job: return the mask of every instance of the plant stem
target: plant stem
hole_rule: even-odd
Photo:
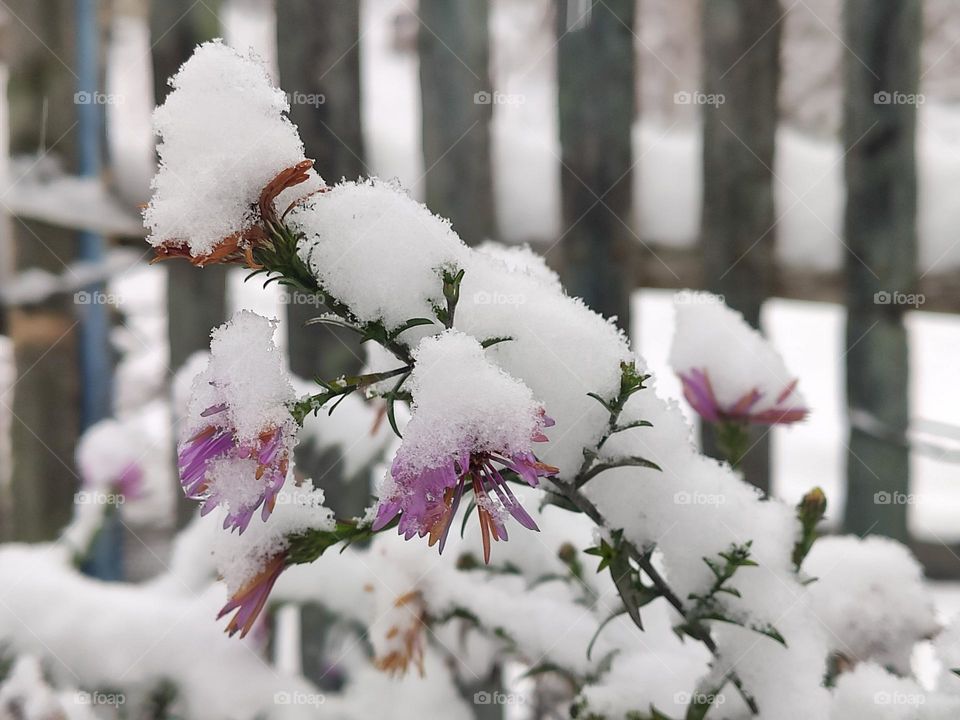
[[[648,577],[660,594],[682,617],[687,618],[686,606],[651,562],[648,552],[642,552],[631,542],[623,539],[622,543],[631,558]],[[567,500],[588,517],[599,527],[607,527],[604,517],[592,502],[582,494],[575,484],[554,478],[553,483]],[[759,709],[754,698],[745,688],[741,680],[735,671],[731,670],[726,676],[738,691],[753,715],[759,714]],[[714,657],[719,657],[719,648],[707,630],[700,639]]]

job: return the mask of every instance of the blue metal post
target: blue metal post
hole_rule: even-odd
[[[77,90],[75,98],[78,126],[78,174],[87,177],[98,177],[101,171],[101,161],[104,109],[108,98],[100,89],[100,41],[97,0],[75,0]],[[91,302],[77,307],[81,314],[79,334],[79,355],[81,367],[81,427],[85,429],[111,414],[112,394],[112,366],[109,343],[109,316],[104,283],[86,288]],[[85,570],[91,575],[107,580],[122,578],[122,530],[118,512],[107,515]],[[84,230],[79,235],[78,259],[93,262],[103,261],[105,255],[104,237]]]

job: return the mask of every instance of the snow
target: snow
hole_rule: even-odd
[[[927,698],[926,693],[911,679],[897,677],[876,664],[864,663],[859,665],[851,672],[844,674],[838,679],[830,712],[830,720],[846,720],[850,718],[869,718],[877,720],[912,720],[918,717],[937,717],[924,714]],[[953,715],[943,715],[944,720]]]
[[[43,676],[43,668],[39,659],[31,655],[24,655],[16,659],[6,678],[0,684],[0,718],[21,718],[25,720],[45,720],[49,718],[62,718],[66,720],[95,720],[92,709],[83,703],[89,694],[65,691],[58,692],[46,682]]]
[[[118,686],[152,688],[167,679],[179,687],[178,700],[182,715],[215,718],[311,717],[307,708],[278,708],[273,703],[274,692],[317,693],[306,681],[277,672],[251,649],[226,637],[211,619],[224,601],[223,587],[213,585],[198,593],[177,585],[164,590],[156,586],[101,582],[87,578],[70,568],[66,555],[53,546],[6,544],[0,550],[0,634],[13,652],[42,655],[48,662],[51,675],[60,681],[91,690]]]
[[[405,428],[403,442],[398,454],[407,470],[414,472],[443,465],[467,452],[493,452],[509,456],[533,451],[532,437],[542,429],[541,408],[529,388],[486,359],[484,350],[475,338],[453,331],[422,339],[414,354],[415,364],[407,385],[413,397],[412,418]],[[464,392],[468,385],[484,388],[482,393]]]
[[[154,114],[154,126],[161,139],[157,149],[162,163],[152,183],[154,194],[143,216],[150,233],[149,240],[155,247],[167,242],[188,244],[192,256],[208,254],[223,238],[249,228],[256,220],[253,208],[263,188],[280,172],[304,160],[303,147],[295,127],[287,119],[288,102],[283,92],[273,86],[260,60],[243,56],[218,41],[202,44],[171,81],[172,92]]]
[[[939,628],[933,610],[933,599],[924,584],[922,568],[905,546],[887,538],[872,536],[861,539],[855,536],[821,538],[815,544],[804,564],[804,572],[817,580],[809,588],[814,614],[828,631],[832,650],[855,662],[870,660],[901,674],[909,673],[912,653],[916,642],[935,635]]]
[[[110,294],[92,292],[84,288],[138,268],[142,254],[128,249],[117,248],[109,250],[101,261],[76,261],[64,266],[63,272],[56,274],[37,268],[27,268],[8,279],[0,290],[0,300],[9,305],[28,305],[38,303],[58,294],[74,294],[74,301],[78,304],[103,303],[119,304],[117,297]]]
[[[421,139],[419,63],[415,48],[416,17],[406,0],[361,0],[360,56],[362,121],[369,174],[400,181],[417,200],[424,196],[424,168]],[[396,47],[395,42],[408,42],[406,46]],[[401,32],[400,27],[407,28],[406,35]]]
[[[361,322],[382,321],[389,331],[414,318],[433,317],[433,306],[444,306],[441,271],[458,266],[464,247],[447,221],[434,215],[424,206],[411,199],[397,184],[374,179],[368,181],[340,183],[327,192],[313,198],[291,212],[288,218],[290,225],[305,235],[299,254],[316,276],[324,290],[349,307]]]
[[[821,486],[828,498],[827,523],[834,527],[842,517],[845,498],[846,439],[848,430],[844,406],[844,309],[836,304],[772,298],[765,305],[761,321],[774,347],[780,352],[792,375],[799,378],[811,413],[804,422],[771,429],[773,493],[793,505],[813,486]],[[939,446],[956,447],[953,428],[960,392],[953,380],[951,347],[960,351],[960,320],[953,315],[921,311],[908,311],[906,321],[911,352],[910,385],[911,437],[934,440]],[[948,544],[960,538],[951,509],[960,499],[954,464],[925,453],[913,452],[911,459],[912,489],[906,501],[911,532],[917,538]],[[662,395],[680,402],[682,414],[692,419],[693,413],[683,400],[682,388],[671,369],[668,354],[674,330],[673,291],[641,290],[634,296],[634,336]]]
[[[796,377],[788,372],[782,358],[772,345],[747,323],[740,313],[725,305],[722,298],[710,294],[685,291],[677,294],[675,302],[676,313],[675,332],[670,354],[670,364],[677,375],[685,376],[696,370],[705,374],[721,409],[733,408],[744,398],[758,391],[761,397],[750,412],[760,412],[777,408],[805,408],[805,401],[796,389],[790,390]]]
[[[332,530],[334,526],[332,511],[324,506],[324,494],[322,489],[314,487],[309,479],[298,485],[288,482],[279,492],[275,509],[268,522],[251,524],[243,534],[221,532],[217,534],[213,542],[213,558],[219,574],[225,581],[229,595],[233,595],[254,577],[272,558],[289,548],[288,536],[309,530]]]
[[[455,328],[482,340],[503,337],[512,339],[492,346],[488,352],[489,357],[506,371],[526,384],[557,426],[546,432],[552,441],[538,448],[538,455],[544,462],[559,468],[562,476],[572,477],[583,461],[582,449],[598,441],[607,418],[605,409],[587,394],[592,392],[609,399],[616,394],[620,383],[620,362],[631,358],[626,340],[615,326],[587,308],[580,300],[565,295],[552,277],[541,272],[530,272],[512,259],[508,263],[485,251],[471,251],[464,262],[465,272],[455,319]]]
[[[149,199],[149,184],[157,166],[153,138],[149,132],[131,132],[124,129],[149,129],[151,112],[155,104],[152,70],[142,59],[149,56],[151,48],[150,29],[138,16],[123,12],[124,8],[119,8],[111,15],[110,35],[105,66],[105,83],[107,98],[117,100],[105,104],[107,130],[106,135],[111,174],[115,191],[127,206],[131,222],[138,227],[138,236],[143,234],[143,228],[134,212],[135,207]]]
[[[191,434],[212,424],[231,428],[239,442],[252,441],[266,430],[279,427],[288,428],[291,424],[290,406],[296,398],[290,379],[286,372],[284,359],[273,340],[276,323],[249,311],[239,311],[229,321],[212,332],[211,353],[207,368],[194,381],[189,409],[190,421],[186,434]],[[208,409],[225,405],[225,412],[209,414]]]
[[[223,640],[211,619],[225,595],[244,586],[304,528],[332,529],[332,516],[310,481],[286,482],[269,523],[256,523],[242,536],[221,532],[215,513],[179,536],[169,571],[147,586],[107,586],[79,577],[68,566],[67,544],[0,548],[0,634],[19,652],[51,655],[58,681],[90,688],[117,678],[146,686],[172,674],[190,711],[205,717],[302,714],[365,717],[381,712],[386,697],[399,717],[471,717],[455,686],[476,681],[504,656],[531,665],[547,660],[578,674],[595,673],[606,656],[612,665],[580,695],[589,708],[616,718],[654,703],[669,714],[681,714],[692,690],[734,666],[769,718],[953,718],[958,710],[944,670],[956,655],[956,626],[932,644],[917,643],[938,627],[918,567],[904,547],[880,539],[825,538],[815,546],[804,572],[820,580],[807,586],[793,572],[790,553],[798,533],[791,502],[814,483],[827,486],[835,519],[845,426],[839,405],[842,314],[839,308],[774,300],[764,311],[772,345],[713,302],[681,304],[675,365],[708,368],[725,403],[756,387],[775,398],[797,371],[815,419],[788,433],[775,430],[776,492],[788,500],[762,502],[731,468],[695,453],[687,409],[666,360],[673,316],[663,295],[642,292],[638,357],[615,327],[563,293],[553,272],[532,251],[491,245],[466,250],[446,224],[388,182],[340,185],[296,212],[312,269],[333,295],[356,307],[360,320],[396,327],[411,317],[430,317],[441,300],[439,269],[465,270],[453,331],[422,327],[404,336],[418,363],[408,383],[414,398],[413,417],[404,427],[404,448],[421,464],[452,453],[465,436],[478,448],[529,448],[541,407],[558,422],[537,452],[570,479],[607,424],[607,411],[586,393],[612,399],[619,388],[622,361],[653,371],[658,379],[628,401],[620,420],[649,420],[653,425],[615,434],[602,448],[603,461],[641,454],[664,469],[634,467],[604,471],[586,489],[607,522],[602,534],[619,527],[637,546],[658,545],[655,561],[685,601],[713,581],[703,559],[750,540],[757,567],[741,568],[732,583],[743,597],[723,597],[724,609],[739,620],[770,623],[786,637],[788,648],[742,627],[715,627],[720,656],[711,672],[704,647],[677,639],[669,629],[679,618],[661,599],[644,608],[645,634],[620,617],[600,633],[591,659],[584,652],[598,626],[620,603],[606,573],[573,580],[557,554],[566,542],[579,551],[595,542],[589,521],[554,507],[535,507],[541,494],[523,487],[517,492],[541,529],[505,544],[491,568],[458,569],[480,546],[472,522],[442,559],[392,534],[285,572],[273,594],[277,602],[320,602],[363,627],[381,666],[409,665],[407,676],[395,683],[376,671],[350,633],[334,665],[349,678],[343,693],[324,694],[261,663],[254,648]],[[187,432],[221,421],[250,441],[265,428],[289,424],[289,405],[303,386],[284,372],[282,325],[245,311],[214,334],[212,356],[191,359],[174,385],[173,415],[186,405],[184,385],[195,386]],[[81,451],[81,471],[106,485],[141,447],[170,447],[168,434],[155,432],[169,417],[156,355],[135,348],[165,331],[155,312],[136,306],[117,342],[126,357],[117,419],[89,434]],[[520,105],[495,107],[495,153],[524,154],[524,173],[504,173],[497,188],[511,197],[502,207],[511,232],[524,236],[555,221],[553,135],[536,133],[538,113],[552,101],[547,92]],[[659,171],[639,189],[647,231],[677,245],[696,232],[695,184],[664,182],[663,171],[695,172],[697,148],[684,137],[637,127],[644,148],[640,172]],[[914,312],[907,321],[918,356],[911,378],[917,418],[912,434],[942,435],[956,405],[950,349],[959,336],[955,319]],[[797,262],[830,262],[836,196],[815,175],[834,157],[828,144],[804,138],[783,150],[803,149],[804,164],[787,165],[777,194],[797,203],[783,219],[784,235],[804,232],[812,239]],[[331,418],[314,421],[301,435],[341,446],[359,476],[391,446],[388,430],[350,442],[370,427],[378,412],[355,395]],[[244,503],[260,494],[250,459],[214,467],[208,480],[215,493],[225,487]],[[881,664],[908,673],[920,647],[936,655],[939,690],[889,675]],[[825,658],[837,649],[865,660],[830,690],[822,686]],[[950,467],[917,457],[919,492],[948,484]],[[942,493],[910,506],[929,528],[943,529],[949,517],[930,515]],[[214,218],[223,225],[250,222],[248,194]],[[252,285],[234,291],[236,305],[276,304],[275,294],[253,299]],[[745,712],[741,701],[728,685],[719,714],[736,718]],[[279,108],[271,99],[265,125],[289,142]],[[35,669],[24,659],[17,681],[42,694]],[[523,80],[499,72],[496,89],[523,92]],[[536,27],[536,4],[516,16],[522,27]],[[508,12],[493,16],[494,33],[509,34]],[[510,339],[484,351],[477,341],[506,336]],[[201,416],[207,408],[223,403],[224,415]],[[443,619],[463,610],[477,622]],[[253,84],[271,94],[262,69]],[[395,137],[410,129],[402,116],[395,123]],[[102,663],[81,663],[111,647]],[[538,189],[536,204],[525,204],[529,187]],[[541,36],[530,50],[550,54]],[[417,677],[421,643],[426,680]],[[160,297],[155,286],[134,297]],[[210,584],[216,568],[227,586]],[[259,192],[253,183],[230,192]],[[409,62],[395,77],[409,78]],[[390,156],[385,143],[374,157]],[[387,112],[377,128],[394,122]]]

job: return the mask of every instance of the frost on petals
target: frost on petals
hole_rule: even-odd
[[[207,368],[194,380],[185,435],[178,448],[178,463],[182,487],[187,496],[202,502],[202,513],[206,514],[219,505],[227,509],[223,527],[245,531],[258,507],[264,521],[274,509],[277,495],[286,480],[298,426],[289,410],[296,396],[284,368],[283,357],[273,341],[275,323],[248,311],[242,311],[212,333],[211,355]]]
[[[809,413],[804,400],[797,388],[797,380],[788,373],[781,356],[759,332],[748,325],[741,314],[727,307],[720,298],[709,294],[685,292],[677,295],[676,303],[676,326],[670,357],[671,366],[681,379],[685,397],[697,413],[707,421],[717,423],[726,421],[765,424],[787,424],[801,420]]]
[[[295,127],[286,116],[289,104],[284,93],[273,85],[260,59],[244,56],[217,41],[201,44],[170,82],[173,89],[154,115],[154,127],[161,139],[158,148],[160,167],[152,183],[154,194],[144,213],[144,222],[149,231],[149,242],[157,248],[157,258],[184,256],[199,265],[216,262],[249,262],[251,247],[265,237],[259,225],[264,213],[283,212],[293,201],[318,189],[323,184],[304,156],[304,148]]]
[[[480,525],[485,561],[489,561],[491,540],[507,540],[506,520],[509,515],[526,528],[537,530],[535,522],[519,503],[509,484],[512,479],[535,487],[542,476],[553,474],[557,470],[539,462],[533,452],[533,443],[548,441],[543,430],[554,424],[526,386],[485,359],[483,347],[471,337],[452,331],[424,339],[415,353],[416,364],[409,385],[413,399],[413,413],[381,493],[374,529],[381,529],[399,515],[399,532],[406,538],[429,536],[430,546],[438,542],[441,553],[452,522],[465,492],[472,492]]]

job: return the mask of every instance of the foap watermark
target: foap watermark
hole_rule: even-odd
[[[497,91],[487,91],[483,90],[474,94],[474,104],[481,105],[521,105],[525,103],[525,95],[517,93],[505,93]]]
[[[124,495],[119,493],[111,493],[98,490],[81,490],[74,494],[74,503],[80,505],[105,505],[122,506],[126,501]]]
[[[674,302],[679,305],[723,305],[726,297],[722,295],[688,290],[682,290],[674,293]]]
[[[96,691],[92,692],[78,691],[74,694],[74,699],[77,705],[100,706],[107,706],[118,707],[123,706],[126,702],[126,696],[122,693]]]
[[[725,496],[720,494],[697,492],[680,491],[674,494],[674,503],[678,505],[694,505],[717,506],[724,504],[726,500]]]
[[[323,299],[319,294],[299,291],[294,290],[283,293],[280,297],[281,304],[290,305],[299,305],[315,307],[320,307],[323,303]]]
[[[326,99],[324,93],[306,93],[299,91],[286,92],[287,99],[290,106],[307,105],[315,108],[326,103]]]
[[[123,302],[121,296],[116,294],[96,290],[94,291],[79,291],[74,294],[74,303],[78,305],[119,305]]]
[[[705,93],[698,91],[679,91],[674,94],[674,104],[679,105],[704,105],[717,107],[721,105],[725,104],[725,95],[721,93]]]
[[[324,704],[325,700],[325,695],[318,693],[309,693],[301,691],[294,691],[290,692],[284,691],[279,691],[274,694],[274,704],[281,705],[318,706]]]
[[[124,96],[119,94],[111,93],[81,91],[74,94],[74,104],[79,105],[119,105],[125,102]]]
[[[897,91],[892,92],[886,91],[879,91],[873,95],[874,104],[879,105],[913,105],[918,106],[925,104],[925,95],[918,93],[905,93]]]
[[[897,706],[918,706],[923,705],[926,701],[926,696],[921,693],[891,692],[887,691],[882,691],[874,694],[874,702],[876,705]]]
[[[897,491],[892,492],[884,491],[880,491],[874,494],[874,504],[879,505],[914,505],[919,503],[923,497],[920,494],[912,493],[905,493]]]
[[[925,304],[925,295],[920,293],[906,293],[899,291],[887,291],[879,291],[874,294],[874,304],[881,305],[902,305],[916,307]]]
[[[506,693],[498,691],[489,692],[485,691],[480,691],[474,694],[474,704],[479,705],[523,705],[526,701],[525,696],[517,693]]]
[[[680,706],[688,706],[692,704],[703,706],[718,706],[725,703],[725,696],[721,694],[716,694],[696,692],[692,693],[688,692],[679,692],[674,695],[674,703]]]
[[[276,496],[276,505],[288,505],[302,507],[315,507],[318,509],[322,508],[322,504],[318,499],[317,493],[310,491],[305,491],[295,487],[285,490]]]
[[[518,306],[526,303],[526,295],[518,293],[510,293],[479,291],[473,294],[474,303],[478,305],[513,305]]]

